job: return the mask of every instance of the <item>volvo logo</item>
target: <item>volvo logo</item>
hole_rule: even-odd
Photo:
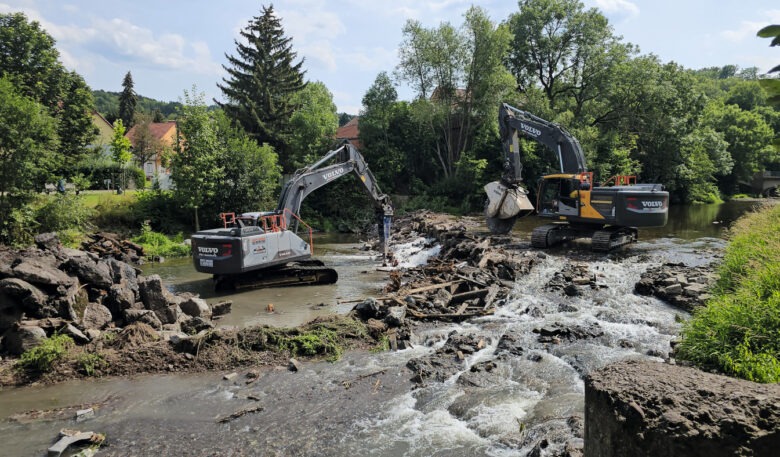
[[[344,168],[340,168],[333,170],[323,174],[320,176],[326,181],[328,181],[333,179],[341,175],[345,172]]]
[[[198,247],[198,251],[200,254],[207,255],[215,256],[218,254],[219,248],[215,247]]]
[[[522,123],[520,123],[521,129],[525,132],[534,137],[540,136],[541,135],[541,131],[529,125]]]
[[[661,208],[663,205],[663,201],[642,201],[642,206],[645,208]]]

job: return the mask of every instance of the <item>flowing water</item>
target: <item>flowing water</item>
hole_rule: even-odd
[[[644,270],[667,261],[701,264],[713,260],[724,245],[723,228],[753,205],[744,201],[725,205],[671,208],[669,225],[662,229],[640,231],[641,242],[607,255],[596,255],[577,245],[555,249],[515,284],[510,301],[493,315],[458,324],[444,323],[416,330],[413,348],[395,352],[349,354],[337,363],[308,363],[296,374],[282,368],[263,372],[260,379],[248,385],[243,377],[232,383],[221,379],[221,373],[183,376],[142,376],[137,378],[70,382],[48,387],[13,388],[0,391],[0,438],[4,455],[43,455],[61,427],[106,433],[111,444],[98,455],[256,455],[495,456],[526,455],[543,437],[548,443],[542,456],[561,449],[584,414],[584,374],[611,362],[632,358],[662,359],[669,351],[669,342],[678,332],[677,316],[683,313],[653,298],[633,295],[633,287]],[[338,285],[245,292],[228,296],[235,302],[228,326],[252,324],[293,325],[321,314],[348,312],[352,305],[334,303],[379,293],[386,274],[374,271],[377,263],[352,240],[321,239],[318,255],[341,272]],[[406,362],[430,354],[443,345],[452,331],[480,336],[489,344],[467,358],[464,370],[443,382],[431,382],[421,388],[413,388]],[[602,287],[574,298],[543,288],[555,273],[570,261],[586,263]],[[147,274],[158,273],[177,290],[196,291],[213,300],[208,277],[193,272],[189,264],[172,262],[145,268]],[[77,425],[72,413],[44,420],[8,420],[12,415],[29,410],[48,410],[101,401],[95,418]],[[540,343],[534,329],[552,325],[575,326],[598,330],[599,336],[554,344]],[[217,420],[242,409],[260,406],[264,409],[221,424]],[[496,349],[502,335],[514,336],[516,350],[510,354]],[[517,234],[522,235],[541,222],[531,217],[518,223]],[[471,368],[491,364],[490,374],[475,375]],[[419,252],[434,254],[437,246],[417,246]],[[265,313],[265,304],[274,302],[276,314]]]

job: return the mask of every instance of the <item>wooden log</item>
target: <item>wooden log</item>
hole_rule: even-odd
[[[499,291],[500,290],[498,286],[494,284],[495,285],[491,285],[486,296],[485,295],[483,310],[486,310],[492,306],[495,299]]]
[[[455,314],[462,315],[463,313],[469,305],[467,302],[464,302],[459,308],[456,312]]]
[[[485,296],[489,293],[489,289],[477,289],[470,291],[461,293],[453,295],[450,301],[450,305],[460,303],[467,300],[475,298],[481,298]]]
[[[448,287],[454,284],[462,282],[462,280],[456,280],[458,281],[453,281],[437,284],[435,284],[405,291],[405,294],[408,295],[416,293],[421,292],[439,289],[444,287]]]

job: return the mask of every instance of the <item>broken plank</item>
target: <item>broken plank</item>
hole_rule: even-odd
[[[218,419],[216,423],[226,423],[236,419],[250,413],[253,413],[263,411],[264,407],[262,406],[255,406],[251,407],[237,411],[229,415]]]
[[[455,314],[461,315],[466,309],[469,305],[468,303],[464,302],[459,308],[456,312]]]
[[[425,291],[434,290],[446,287],[462,282],[462,280],[456,280],[458,281],[453,281],[437,284],[421,287],[414,289],[409,290],[404,292],[407,295]]]
[[[486,310],[491,307],[499,291],[500,290],[498,286],[494,284],[495,285],[491,285],[486,296],[484,300],[485,302],[484,307],[483,305],[483,310]]]
[[[454,276],[467,281],[478,285],[482,287],[486,287],[488,286],[484,283],[475,279],[459,274],[456,273]]]
[[[478,289],[453,295],[452,296],[450,301],[450,305],[462,302],[470,299],[477,298],[481,298],[488,294],[488,289]]]

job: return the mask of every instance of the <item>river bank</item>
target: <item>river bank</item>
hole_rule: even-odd
[[[576,455],[583,448],[584,376],[611,362],[628,359],[663,361],[669,358],[670,343],[680,331],[677,316],[687,314],[654,298],[632,293],[646,271],[671,263],[704,268],[718,259],[724,243],[712,238],[679,244],[661,239],[605,255],[592,255],[578,243],[543,253],[532,251],[524,237],[487,237],[477,220],[447,218],[439,215],[422,214],[396,224],[398,249],[407,249],[400,240],[418,244],[416,253],[437,254],[426,266],[408,269],[389,281],[387,294],[376,297],[378,304],[402,302],[408,305],[403,325],[394,327],[399,351],[349,352],[337,363],[302,360],[297,372],[288,371],[287,355],[263,366],[235,370],[236,376],[221,380],[229,372],[207,373],[191,383],[181,378],[193,401],[185,401],[172,391],[147,401],[164,403],[170,412],[150,426],[148,411],[138,415],[118,402],[104,405],[87,426],[114,437],[106,455],[140,454],[160,450],[171,453],[218,453],[284,455],[339,455],[370,452],[376,455]],[[265,408],[262,414],[248,413],[222,424],[216,421],[256,405]],[[419,288],[459,281],[470,283],[468,292],[441,286],[419,292]],[[377,305],[374,318],[388,326],[389,309]],[[499,288],[486,311],[488,294],[493,284]],[[462,301],[452,299],[463,292],[477,294]],[[0,424],[0,435],[17,427]],[[328,424],[323,432],[315,431],[314,424]],[[188,419],[190,411],[198,411],[199,420]],[[46,424],[36,424],[34,430],[47,430]],[[193,451],[193,438],[203,451]],[[380,336],[372,341],[391,343]],[[115,383],[110,377],[97,383]],[[361,393],[349,393],[351,384]],[[90,402],[71,399],[73,405]],[[54,427],[69,419],[51,422]]]

